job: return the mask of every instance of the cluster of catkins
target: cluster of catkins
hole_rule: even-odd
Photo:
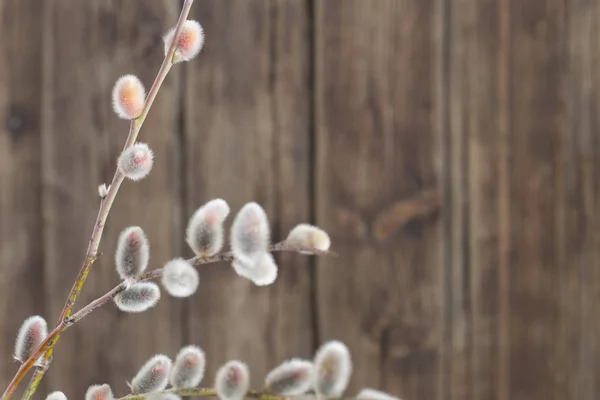
[[[329,398],[342,396],[348,386],[352,370],[352,363],[349,350],[341,341],[331,341],[322,345],[318,350],[313,360],[293,359],[284,362],[269,372],[264,379],[263,395],[297,396],[309,393],[314,394],[303,398]],[[168,356],[160,354],[154,356],[145,363],[128,385],[132,395],[144,395],[151,400],[181,400],[176,391],[183,389],[193,389],[199,386],[205,374],[206,359],[204,351],[197,346],[191,345],[181,349],[173,362]],[[219,368],[215,375],[213,389],[206,389],[206,393],[213,391],[220,400],[243,400],[250,392],[250,373],[245,363],[232,359]],[[84,400],[115,400],[111,387],[107,384],[89,386]],[[400,400],[381,391],[365,387],[354,398],[358,400]],[[66,400],[64,393],[57,391],[47,396],[47,400]]]

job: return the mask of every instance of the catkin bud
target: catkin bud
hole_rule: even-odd
[[[339,341],[331,341],[322,345],[317,352],[315,356],[312,380],[313,388],[318,395],[329,397],[340,397],[346,389],[349,381],[352,370],[352,364],[349,351],[345,344]]]
[[[187,388],[193,388],[199,385],[204,376],[206,361],[205,354],[203,350],[196,346],[190,345],[181,349],[177,355],[170,372],[169,377],[169,381],[173,387],[178,389]]]
[[[266,252],[257,255],[252,259],[234,259],[232,266],[237,274],[252,281],[255,285],[260,286],[270,285],[276,280],[278,272],[278,268],[271,253]]]
[[[104,183],[98,186],[98,193],[100,198],[103,199],[107,196],[108,192],[108,188],[106,184]]]
[[[111,387],[107,384],[100,385],[94,385],[90,386],[86,392],[85,396],[85,400],[114,400],[114,396]]]
[[[59,391],[55,391],[51,393],[46,397],[46,400],[67,400],[67,398],[65,394],[63,392]]]
[[[292,359],[283,363],[268,373],[265,379],[265,387],[269,392],[281,395],[288,396],[300,395],[311,389],[311,377],[313,365],[310,361],[296,359]]]
[[[145,88],[137,76],[129,74],[131,75],[124,75],[117,80],[113,88],[112,95],[112,102],[114,111],[120,118],[129,120],[134,119],[140,116],[143,110],[145,101]]]
[[[215,389],[219,398],[222,400],[243,400],[249,388],[249,371],[245,363],[235,360],[228,362],[217,371],[215,379]]]
[[[324,251],[329,250],[331,242],[328,234],[323,230],[315,226],[308,224],[299,224],[290,231],[285,242],[295,247],[316,249]],[[300,252],[306,254],[312,254],[309,252]]]
[[[129,179],[136,181],[143,179],[149,174],[152,168],[154,160],[154,155],[152,150],[144,143],[135,143],[134,145],[124,150],[119,157],[117,161],[117,165],[120,172]]]
[[[244,205],[235,218],[231,228],[231,248],[235,258],[242,260],[249,260],[262,253],[267,252],[270,238],[270,233],[267,216],[263,208],[255,202],[251,202]]]
[[[182,258],[178,258],[170,261],[165,264],[161,281],[165,289],[171,296],[178,297],[188,297],[195,293],[199,285],[199,273],[190,263]]]
[[[197,21],[191,20],[186,20],[183,24],[179,37],[173,60],[173,62],[188,61],[192,59],[198,55],[204,45],[205,37],[203,28]],[[166,56],[173,41],[175,32],[175,28],[171,28],[163,37],[164,45],[164,52]]]
[[[356,395],[356,400],[401,400],[398,398],[390,395],[384,392],[377,390],[369,388],[364,388]]]
[[[124,229],[120,234],[115,255],[116,269],[120,276],[124,280],[129,280],[137,277],[146,270],[149,260],[149,245],[148,240],[142,228],[134,226]]]
[[[219,252],[223,246],[224,241],[223,224],[230,211],[229,205],[223,199],[214,199],[197,209],[189,221],[186,232],[186,241],[196,255],[202,257],[211,256]]]
[[[154,282],[141,282],[133,285],[115,296],[114,301],[118,308],[122,311],[132,313],[137,313],[145,311],[155,306],[160,299],[160,289]]]
[[[132,380],[130,385],[132,394],[150,393],[162,390],[168,385],[168,377],[169,371],[172,365],[170,358],[165,355],[159,354],[149,359],[140,369],[136,376]]]
[[[46,321],[40,316],[31,316],[24,321],[19,330],[15,345],[14,359],[22,363],[28,360],[46,337],[48,334]],[[41,355],[34,365],[39,366],[43,365]]]

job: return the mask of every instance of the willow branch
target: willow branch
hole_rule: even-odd
[[[148,394],[132,394],[122,397],[116,400],[142,400],[147,398],[152,395],[163,394],[175,394],[182,397],[189,397],[193,396],[204,397],[217,397],[217,393],[215,389],[211,388],[191,388],[189,389],[170,389]],[[350,400],[350,397],[342,398],[320,398],[315,394],[290,395],[284,396],[261,391],[252,390],[247,392],[245,397],[246,399],[269,400],[282,400],[298,398],[304,400],[314,399],[327,400]]]

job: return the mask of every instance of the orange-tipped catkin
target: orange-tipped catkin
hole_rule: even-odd
[[[39,316],[31,316],[24,321],[19,330],[15,344],[14,359],[22,363],[28,360],[46,337],[48,335],[47,324],[43,317]],[[34,365],[39,366],[43,365],[41,355]]]
[[[265,388],[271,393],[287,396],[293,396],[302,394],[311,389],[311,379],[313,366],[312,362],[299,359],[292,359],[283,363],[268,373],[265,379]]]
[[[228,362],[219,369],[216,374],[214,387],[220,400],[243,400],[249,388],[249,383],[250,379],[248,367],[243,363],[236,360]]]
[[[339,341],[331,341],[322,345],[317,352],[313,364],[314,365],[312,377],[312,382],[313,388],[317,395],[327,397],[341,397],[348,385],[352,371],[352,364],[349,351],[345,344]]]
[[[204,376],[206,363],[206,359],[204,351],[198,347],[193,345],[189,345],[181,349],[177,355],[170,372],[169,377],[169,381],[172,386],[177,389],[193,388],[198,386]]]
[[[241,260],[250,260],[260,254],[267,252],[270,238],[270,232],[268,218],[263,208],[255,202],[251,202],[244,205],[234,219],[231,229],[231,247],[234,257]]]
[[[255,285],[260,286],[270,285],[275,282],[278,274],[278,267],[271,253],[265,252],[266,253],[261,253],[252,259],[234,259],[232,266],[237,274],[252,281]]]
[[[325,251],[329,250],[331,242],[328,234],[323,230],[315,226],[308,224],[299,224],[290,231],[286,240],[286,243],[301,248],[307,248]],[[310,252],[301,252],[305,254]]]
[[[51,393],[46,397],[46,400],[67,400],[67,398],[65,394],[63,392],[59,391],[55,391]]]
[[[148,265],[149,259],[149,242],[142,228],[135,226],[126,228],[122,231],[118,239],[117,248],[115,254],[116,269],[120,277],[124,280],[131,280],[137,277],[145,271]]]
[[[136,181],[143,179],[149,174],[152,168],[154,159],[153,151],[144,143],[135,143],[134,145],[124,150],[119,157],[117,161],[117,165],[120,172],[129,179]]]
[[[190,263],[182,258],[176,258],[166,263],[163,269],[163,274],[161,280],[162,285],[169,294],[174,297],[188,297],[195,293],[199,285],[199,272]]]
[[[230,212],[230,208],[226,201],[222,199],[215,199],[208,202],[201,207],[197,209],[190,219],[187,226],[186,233],[186,241],[196,255],[202,257],[211,256],[217,253],[222,249],[224,242],[224,233],[223,224]]]
[[[134,75],[124,75],[117,80],[113,88],[112,95],[112,103],[114,111],[120,118],[130,120],[135,119],[140,116],[143,110],[146,96],[145,89],[139,78]]]
[[[114,400],[114,395],[111,388],[108,384],[104,384],[100,385],[94,385],[90,386],[86,392],[85,396],[85,400]]]
[[[173,59],[175,63],[183,61],[188,61],[197,56],[203,47],[205,39],[204,31],[201,25],[197,21],[191,20],[186,20],[183,24]],[[164,47],[164,52],[166,57],[173,40],[175,32],[175,28],[171,28],[163,37]]]
[[[167,355],[158,354],[149,359],[140,369],[130,384],[132,394],[139,394],[156,392],[164,389],[168,383],[168,375],[172,365],[171,359]]]
[[[160,288],[153,282],[141,282],[132,285],[127,289],[115,296],[114,301],[117,307],[122,311],[130,313],[139,313],[147,310],[155,306],[160,299]]]
[[[397,397],[392,396],[387,393],[377,390],[370,388],[364,388],[356,395],[356,400],[401,400]]]

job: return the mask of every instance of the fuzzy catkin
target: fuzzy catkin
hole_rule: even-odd
[[[197,21],[191,20],[186,20],[183,24],[178,40],[177,46],[174,55],[173,60],[175,63],[183,61],[188,61],[197,56],[202,49],[205,41],[205,36],[203,28]],[[163,37],[164,47],[164,54],[166,56],[173,41],[175,32],[175,28],[170,28]]]
[[[281,395],[288,396],[300,395],[310,390],[311,386],[312,362],[299,359],[291,359],[281,364],[268,373],[265,379],[265,387],[269,392]]]
[[[129,179],[135,181],[145,178],[150,172],[153,166],[154,160],[154,154],[147,144],[143,143],[135,143],[134,145],[124,150],[119,157],[117,161],[117,165],[119,172]]]
[[[382,391],[377,390],[370,388],[364,388],[356,395],[356,400],[402,400]]]
[[[331,242],[329,235],[324,230],[312,225],[303,223],[295,226],[289,233],[286,239],[286,243],[301,248],[317,249],[323,251],[329,250]],[[299,251],[302,253],[311,253],[309,252]]]
[[[266,252],[264,253],[260,253],[252,258],[234,259],[231,265],[237,274],[252,281],[255,285],[260,286],[270,285],[275,282],[278,274],[278,268],[274,258],[271,253]]]
[[[169,383],[175,388],[193,388],[199,385],[205,373],[206,359],[204,351],[197,346],[190,345],[181,349],[177,355],[174,362],[169,375]]]
[[[228,362],[217,371],[215,378],[215,389],[219,398],[222,400],[243,400],[249,388],[249,371],[247,365],[237,360],[233,360]]]
[[[149,243],[144,231],[139,227],[134,226],[126,228],[122,231],[118,239],[117,248],[115,254],[116,269],[120,277],[125,280],[136,278],[146,270],[149,262]]]
[[[24,321],[19,330],[15,344],[14,359],[22,363],[28,360],[46,337],[48,334],[47,323],[43,317],[39,316],[31,316]],[[42,357],[40,356],[34,365],[38,366],[42,366]]]
[[[122,311],[132,313],[137,313],[145,311],[155,306],[160,299],[160,288],[153,282],[141,282],[133,285],[115,296],[114,301],[118,308]]]
[[[136,375],[132,380],[130,385],[132,394],[150,393],[162,390],[168,385],[168,376],[172,363],[169,357],[161,354],[157,354],[148,360],[140,369]]]
[[[67,400],[67,398],[65,394],[61,391],[55,391],[51,393],[46,397],[46,400]]]
[[[192,266],[188,261],[182,258],[178,258],[170,261],[165,264],[161,280],[162,285],[169,294],[174,297],[187,297],[195,293],[199,285],[200,278],[197,269]]]
[[[120,77],[116,82],[113,88],[112,95],[112,101],[113,109],[119,118],[131,120],[140,116],[143,110],[145,103],[145,89],[142,83],[138,77],[134,75],[129,74]]]
[[[344,392],[348,385],[352,371],[352,364],[349,350],[343,342],[333,340],[324,344],[318,349],[313,362],[314,365],[312,377],[313,388],[318,395],[329,397],[340,397]]]
[[[229,205],[222,199],[213,199],[196,210],[189,221],[186,230],[186,242],[194,252],[198,256],[202,257],[211,256],[217,253],[222,249],[224,242],[224,231],[223,224],[230,211]]]
[[[251,202],[244,205],[235,218],[232,224],[230,236],[231,245],[231,249],[235,257],[240,260],[250,260],[260,254],[268,251],[270,236],[269,222],[266,214],[263,208],[259,204]]]
[[[114,396],[111,387],[107,384],[100,385],[94,385],[90,386],[86,392],[85,396],[85,400],[114,400]]]

